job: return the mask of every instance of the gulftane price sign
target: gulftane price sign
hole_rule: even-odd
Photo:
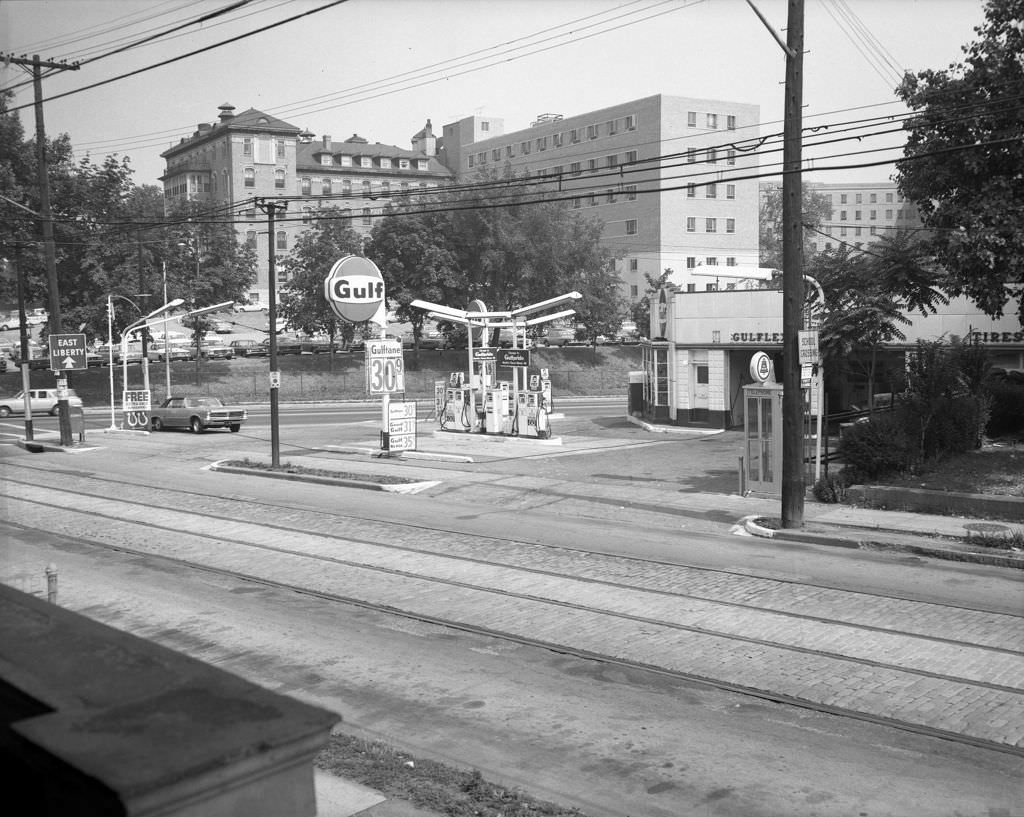
[[[404,363],[401,341],[394,339],[380,339],[378,340],[367,340],[365,346],[367,392],[372,395],[382,395],[405,391],[404,376]]]
[[[49,353],[51,370],[58,372],[65,371],[84,370],[88,369],[87,360],[86,335],[82,334],[61,334],[49,336]]]
[[[324,281],[324,293],[326,299],[337,316],[343,320],[354,323],[364,322],[373,318],[385,300],[385,288],[383,278],[380,271],[372,261],[358,256],[346,256],[335,263]]]

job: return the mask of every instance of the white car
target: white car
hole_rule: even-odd
[[[29,391],[30,407],[33,414],[48,413],[54,417],[57,413],[58,398],[56,389],[37,389]],[[23,414],[25,409],[24,391],[20,391],[13,397],[0,400],[0,417],[7,417],[13,414]],[[82,407],[82,401],[72,389],[68,389],[68,404],[72,407]]]
[[[234,307],[234,312],[268,312],[268,306],[257,303],[236,303]]]

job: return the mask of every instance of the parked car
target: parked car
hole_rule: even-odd
[[[275,320],[277,333],[279,334],[287,329],[287,323],[286,319],[280,317]],[[263,326],[261,330],[269,334],[271,330],[269,318]]]
[[[234,354],[234,350],[229,344],[223,343],[217,340],[209,340],[202,343],[200,352],[202,356],[207,359],[218,359],[229,360],[233,358]]]
[[[151,361],[163,362],[167,360],[172,362],[179,361],[188,361],[194,359],[193,351],[194,347],[181,343],[176,344],[172,343],[165,349],[162,344],[156,345],[150,345],[148,352],[148,356]]]
[[[504,348],[511,348],[513,345],[513,331],[509,328],[499,330],[499,347]],[[529,349],[534,347],[535,343],[533,339],[529,337],[524,338],[522,332],[517,330],[514,337],[516,347],[522,349]]]
[[[561,326],[552,326],[547,328],[541,339],[541,343],[545,346],[564,346],[573,343],[576,337],[574,328]]]
[[[234,322],[222,320],[213,321],[213,331],[218,334],[228,334],[234,332],[235,327]]]
[[[0,331],[7,331],[17,329],[20,327],[20,321],[18,313],[7,313],[0,316]]]
[[[227,428],[232,432],[238,432],[248,415],[245,408],[234,406],[226,406],[218,397],[204,396],[172,396],[167,398],[161,406],[151,412],[151,427],[154,432],[170,428],[188,428],[194,433],[201,433],[210,428]]]
[[[58,398],[56,389],[34,389],[28,391],[31,410],[33,414],[47,413],[54,416],[58,413]],[[15,396],[0,400],[0,417],[7,417],[13,414],[23,414],[25,405],[24,399],[25,391],[19,391]],[[81,408],[83,404],[73,389],[68,389],[68,406]]]
[[[278,355],[295,354],[300,354],[312,351],[312,343],[310,338],[298,335],[279,335],[276,342]],[[269,351],[269,337],[268,340],[263,342],[267,344]]]
[[[621,323],[616,333],[615,339],[617,343],[628,344],[634,344],[639,342],[640,338],[640,334],[636,322],[631,320],[626,320]]]
[[[234,355],[242,357],[265,356],[269,354],[269,347],[267,343],[249,339],[238,339],[230,342],[229,345]]]
[[[34,309],[26,313],[26,322],[28,326],[39,326],[48,322],[48,312],[44,309]]]
[[[237,303],[233,306],[236,313],[243,312],[268,312],[268,307],[259,303]]]

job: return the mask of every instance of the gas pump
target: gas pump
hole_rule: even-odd
[[[470,403],[472,388],[465,381],[464,372],[451,372],[449,377],[447,385],[444,389],[443,402],[439,415],[441,428],[445,430],[458,431],[471,431],[476,429],[476,418],[470,416],[471,412]]]
[[[485,401],[484,406],[484,429],[486,433],[491,434],[505,433],[506,420],[508,419],[508,383],[503,383],[496,387],[488,388],[484,390]]]

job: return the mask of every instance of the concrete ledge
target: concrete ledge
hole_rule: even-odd
[[[431,481],[400,483],[386,483],[376,482],[374,475],[368,474],[363,478],[335,477],[268,470],[227,465],[220,461],[209,465],[210,470],[228,473],[233,473],[266,478],[363,489],[402,494],[414,494],[437,485],[439,481]]]
[[[864,486],[857,485],[849,487],[847,496],[850,502],[875,508],[970,517],[980,519],[1003,519],[1013,522],[1024,520],[1024,497],[1002,496],[948,492],[939,492],[932,490],[885,486]]]

